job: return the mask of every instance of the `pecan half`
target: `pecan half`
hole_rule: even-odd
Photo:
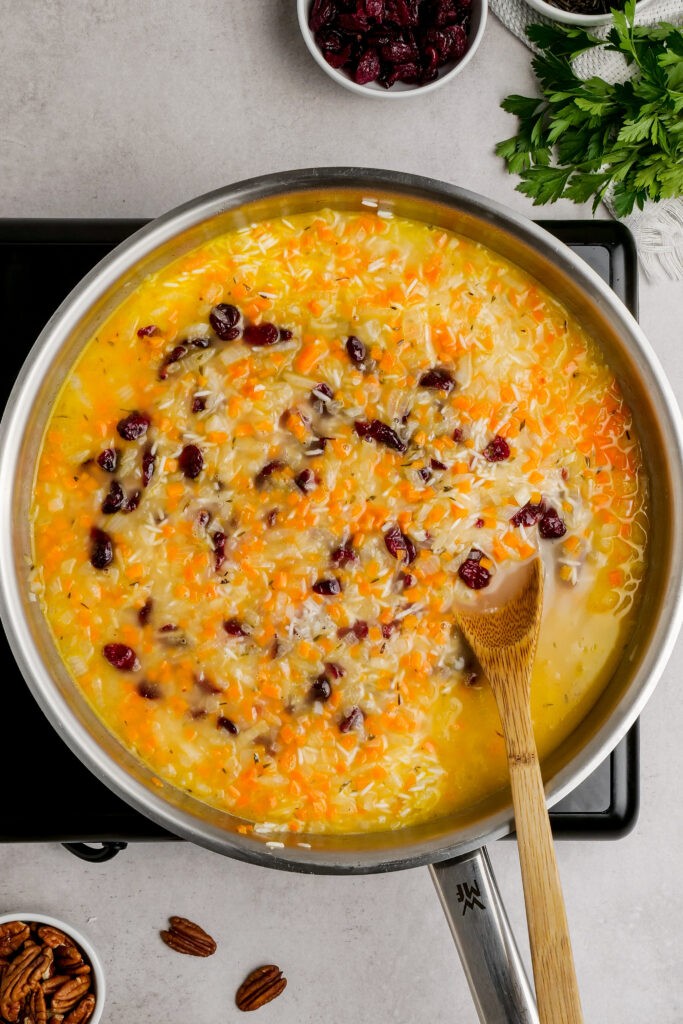
[[[66,982],[70,980],[69,975],[56,974],[41,983],[41,989],[46,996],[57,990]]]
[[[235,999],[237,1007],[243,1011],[254,1011],[279,996],[287,985],[287,980],[283,975],[281,970],[276,965],[266,965],[256,969],[250,973],[237,991]]]
[[[85,963],[81,953],[75,945],[67,944],[69,945],[59,945],[54,950],[55,961],[58,972],[73,975],[85,973],[89,973],[89,968]]]
[[[175,951],[185,954],[206,957],[215,953],[217,947],[214,939],[200,927],[187,919],[173,915],[170,919],[171,929],[167,931],[161,931],[160,935],[165,944]]]
[[[20,921],[13,921],[0,926],[0,957],[4,958],[18,949],[29,937],[30,931],[28,925]]]
[[[29,992],[25,998],[23,1007],[21,1013],[22,1024],[47,1024],[47,1009],[44,994],[40,987],[36,986]]]
[[[83,998],[80,1002],[68,1015],[65,1020],[64,1024],[86,1024],[94,1012],[96,1001],[94,994],[90,993]]]
[[[71,939],[63,932],[51,926],[42,925],[37,928],[37,934],[43,943],[53,949],[62,946],[68,947],[74,945]]]
[[[33,987],[37,987],[40,981],[47,976],[52,964],[53,958],[52,950],[47,947],[41,947],[33,943],[27,942],[24,948],[5,971],[0,986],[0,1013],[11,1024],[18,1019],[22,1001]]]
[[[52,1012],[57,1013],[66,1013],[74,1008],[88,991],[91,983],[91,978],[87,975],[83,975],[71,978],[60,987],[52,996],[51,1007]]]

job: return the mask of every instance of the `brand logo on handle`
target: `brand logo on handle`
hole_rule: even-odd
[[[463,904],[463,917],[468,909],[473,910],[477,907],[482,910],[486,909],[481,896],[478,884],[475,882],[472,886],[467,883],[459,883],[456,888],[457,902]]]

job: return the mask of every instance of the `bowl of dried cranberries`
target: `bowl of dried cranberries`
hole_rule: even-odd
[[[472,58],[483,36],[487,13],[487,0],[297,0],[299,24],[308,49],[321,68],[340,85],[365,96],[394,99],[423,94],[442,86],[464,68]]]

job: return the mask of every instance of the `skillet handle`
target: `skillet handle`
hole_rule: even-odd
[[[538,1024],[539,1020],[535,1002],[498,889],[486,849],[482,848],[456,858],[430,866],[430,871],[458,950],[480,1020],[484,1024]]]

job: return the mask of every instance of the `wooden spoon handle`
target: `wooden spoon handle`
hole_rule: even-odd
[[[504,730],[508,738],[508,757],[517,835],[539,1017],[542,1024],[582,1024],[583,1018],[563,897],[529,709],[525,707],[514,714],[516,728]]]

